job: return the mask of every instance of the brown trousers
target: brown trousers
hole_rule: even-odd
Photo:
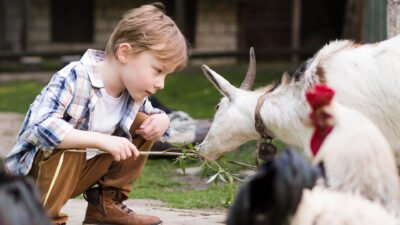
[[[52,220],[56,223],[66,222],[68,218],[67,214],[59,213],[61,209],[69,199],[79,195],[92,186],[97,183],[104,188],[110,187],[117,188],[126,198],[132,189],[132,183],[140,176],[148,156],[142,155],[135,160],[132,157],[119,162],[113,161],[112,154],[101,154],[89,160],[86,160],[86,153],[68,152],[64,150],[54,150],[46,159],[40,150],[36,156],[31,170],[29,174],[35,179],[41,193],[43,202],[48,191],[60,158],[65,151],[63,163],[56,181],[45,206],[44,206]],[[153,141],[147,141],[133,133],[148,116],[140,112],[136,117],[130,130],[133,137],[133,142],[140,151],[149,151],[154,143]]]

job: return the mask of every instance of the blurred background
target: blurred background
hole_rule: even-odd
[[[255,87],[263,86],[280,76],[284,71],[296,68],[302,61],[311,56],[327,42],[337,39],[351,39],[361,43],[380,41],[387,38],[386,32],[387,0],[163,0],[167,13],[176,21],[191,45],[189,64],[187,68],[167,78],[165,89],[155,96],[170,109],[183,111],[195,119],[211,119],[215,112],[215,106],[222,96],[201,73],[200,64],[207,64],[235,85],[239,86],[247,69],[249,47],[254,46],[257,59],[257,75]],[[124,12],[134,7],[155,1],[133,0],[0,0],[0,168],[4,158],[11,149],[29,105],[55,72],[71,61],[78,60],[88,48],[104,49],[109,36]],[[211,186],[205,182],[211,171],[196,172],[195,176],[181,175],[179,167],[186,167],[182,162],[173,165],[170,161],[150,160],[145,168],[144,174],[135,185],[135,198],[156,199],[168,202],[170,207],[185,208],[219,208],[227,207],[233,198],[236,188],[229,185]],[[254,156],[255,142],[250,142],[224,157],[254,165]],[[186,162],[186,166],[196,168],[201,163],[196,161]],[[239,173],[243,168],[227,167],[233,173]],[[280,149],[284,145],[277,140]],[[392,15],[400,15],[396,12]]]
[[[168,14],[175,20],[191,44],[191,64],[235,64],[246,61],[249,47],[254,46],[258,60],[264,63],[288,63],[293,66],[312,54],[330,40],[341,38],[352,39],[361,42],[371,42],[386,39],[386,0],[380,0],[217,0],[163,0]],[[0,71],[51,70],[79,57],[87,48],[104,49],[107,39],[124,11],[142,4],[154,2],[141,0],[0,0]]]

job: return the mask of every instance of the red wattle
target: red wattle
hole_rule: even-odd
[[[323,142],[329,133],[332,131],[333,127],[334,126],[330,126],[323,129],[316,129],[313,134],[311,139],[310,144],[311,150],[314,157],[316,156]]]

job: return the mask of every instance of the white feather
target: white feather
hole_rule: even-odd
[[[392,214],[387,211],[378,203],[369,201],[360,196],[352,194],[331,191],[321,187],[315,187],[311,190],[304,189],[302,199],[289,225],[372,225],[399,225],[398,219]]]
[[[393,153],[386,139],[375,125],[367,118],[362,114],[338,103],[333,100],[329,106],[323,108],[328,114],[332,116],[334,122],[333,129],[324,140],[314,160],[315,164],[323,163],[325,169],[329,187],[345,192],[358,193],[369,199],[382,203],[388,209],[398,213],[400,212],[400,182]]]

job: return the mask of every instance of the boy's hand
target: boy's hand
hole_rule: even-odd
[[[149,116],[141,125],[136,131],[136,134],[140,135],[145,139],[154,141],[159,140],[168,128],[170,122],[168,116],[164,113],[160,113],[162,114],[154,114]]]
[[[101,149],[106,151],[110,153],[114,158],[115,162],[116,161],[124,160],[130,157],[134,157],[135,159],[139,156],[139,152],[135,145],[131,143],[128,139],[121,137],[108,135],[104,135],[102,139]]]

